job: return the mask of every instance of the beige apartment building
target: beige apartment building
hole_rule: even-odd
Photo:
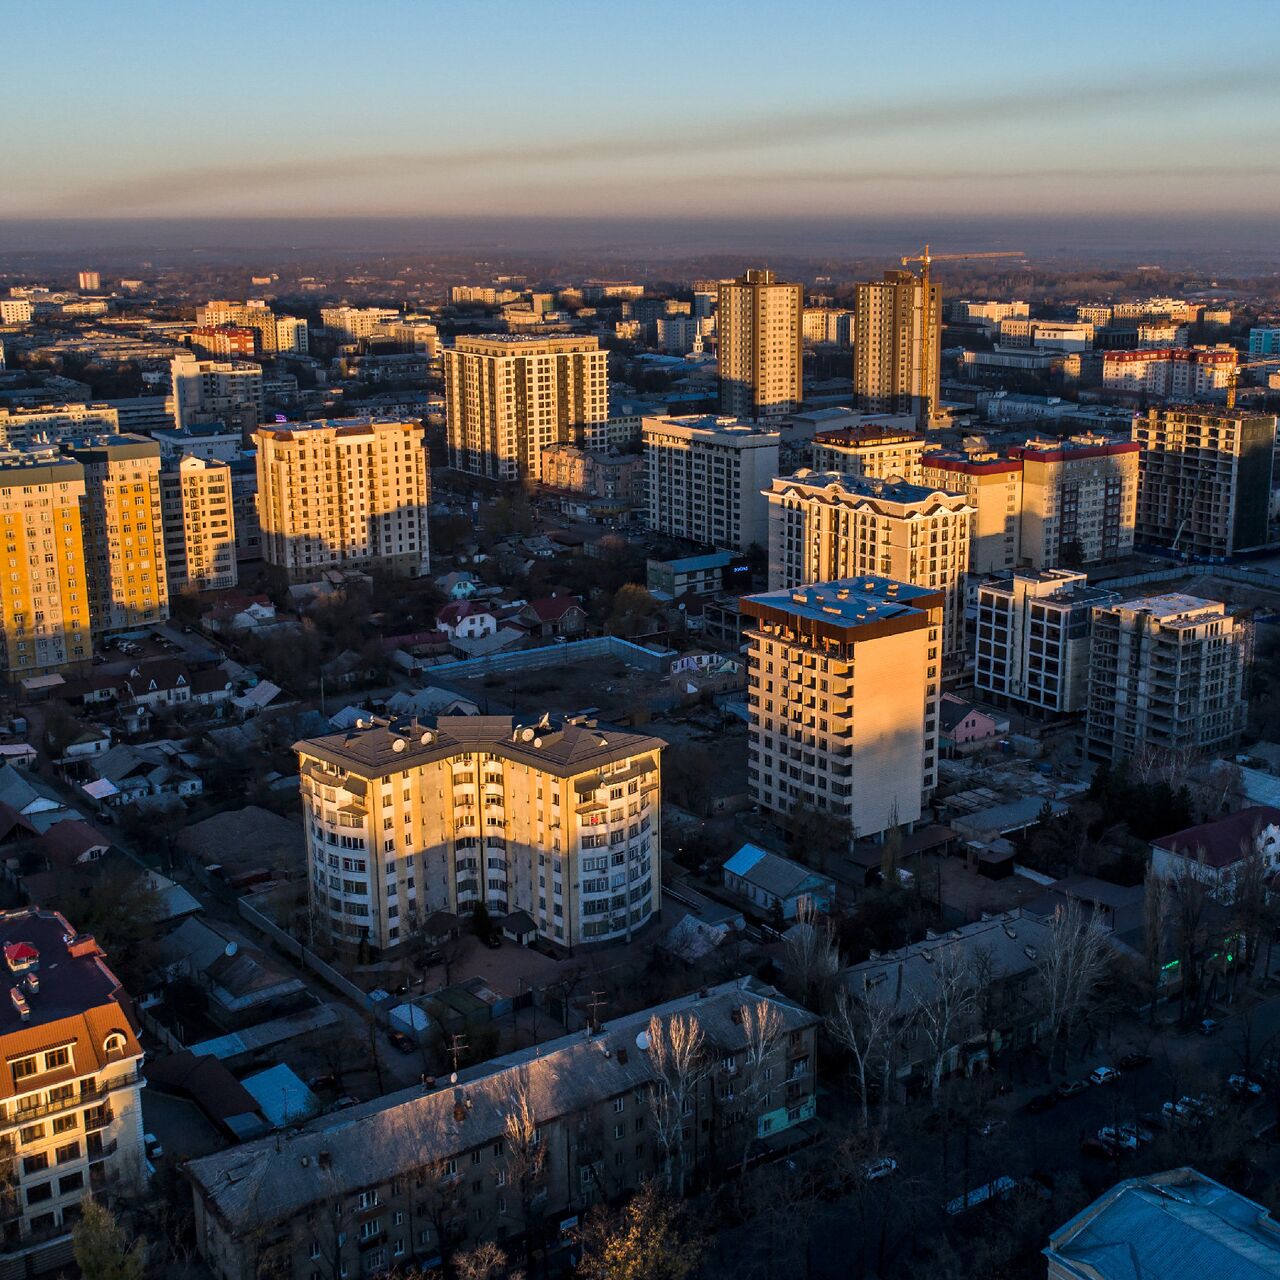
[[[856,285],[854,360],[854,394],[857,408],[877,412],[910,413],[925,426],[940,397],[941,310],[941,286],[930,284],[927,295],[922,281],[908,270],[885,271],[883,280]]]
[[[868,421],[844,428],[815,434],[811,446],[812,467],[817,471],[837,471],[847,475],[883,480],[897,478],[916,485],[924,484],[923,463],[926,440],[914,432],[897,426]]]
[[[196,310],[196,326],[218,328],[228,326],[249,329],[255,333],[255,350],[261,354],[306,353],[309,349],[308,325],[304,318],[286,315],[277,315],[262,301],[211,300]]]
[[[199,360],[185,351],[170,364],[174,423],[180,429],[216,421],[239,432],[246,442],[263,418],[264,400],[262,367],[257,363],[207,360]]]
[[[510,334],[460,338],[444,354],[446,416],[450,465],[458,470],[500,481],[537,480],[542,449],[556,445],[579,442],[583,426],[609,421],[607,356],[595,337],[550,337]]]
[[[417,577],[428,572],[428,461],[420,423],[395,419],[336,419],[260,428],[257,432],[257,503],[264,559],[283,569],[296,581],[308,581],[325,569],[376,567],[400,576]]]
[[[1083,710],[1087,697],[1093,607],[1118,601],[1117,593],[1089,586],[1086,573],[1060,569],[1035,571],[1017,571],[1010,577],[979,584],[974,683],[979,694],[999,706],[1017,705],[1054,716]]]
[[[779,282],[772,271],[752,269],[735,279],[719,281],[716,321],[721,414],[752,421],[784,417],[798,409],[803,398],[802,377],[803,353],[803,285]]]
[[[1135,416],[1132,435],[1140,450],[1135,539],[1141,544],[1167,547],[1198,557],[1229,557],[1239,550],[1267,543],[1277,417],[1243,410],[1190,405],[1151,408]]]
[[[872,574],[942,593],[944,600],[942,630],[944,659],[964,657],[964,585],[969,562],[971,508],[964,497],[899,481],[871,480],[830,472],[801,471],[789,477],[776,477],[766,495],[769,506],[769,589],[775,590]]]
[[[1121,602],[1095,608],[1093,614],[1084,750],[1087,759],[1120,762],[1148,748],[1184,756],[1217,752],[1233,746],[1244,728],[1245,702],[1243,686],[1248,634],[1222,603],[1178,593]]]
[[[337,306],[321,309],[321,318],[324,328],[341,341],[351,343],[370,337],[382,326],[397,321],[401,315],[395,308]]]
[[[185,455],[160,471],[166,569],[171,598],[182,591],[204,591],[233,587],[237,581],[236,543],[230,468],[228,463]]]
[[[5,570],[0,608],[6,678],[12,683],[28,677],[86,668],[92,659],[92,629],[82,527],[85,487],[83,467],[50,445],[0,451],[0,510],[4,531]]]
[[[938,704],[944,598],[942,593],[868,575],[742,598],[741,611],[752,620],[747,634],[749,731],[748,787],[752,800],[784,819],[799,803],[847,821],[855,838],[877,837],[896,824],[909,826],[918,820],[937,779]]]
[[[642,501],[645,489],[645,459],[641,454],[591,451],[571,445],[557,445],[543,450],[541,457],[541,483],[550,488],[597,498],[627,503]]]
[[[69,436],[86,433],[115,433],[119,428],[117,408],[103,404],[51,404],[28,408],[20,406],[0,406],[0,447],[20,447],[30,443],[47,440],[55,442]]]
[[[491,1240],[517,1256],[527,1233],[567,1234],[594,1205],[613,1202],[655,1177],[679,1187],[725,1174],[756,1144],[783,1145],[789,1130],[815,1117],[817,1017],[756,979],[744,976],[458,1072],[455,1082],[413,1087],[286,1132],[195,1160],[183,1169],[192,1187],[200,1256],[217,1280],[291,1280],[384,1274],[393,1266],[433,1271],[457,1252]],[[671,1088],[654,1057],[653,1036],[669,1041],[672,1024],[702,1038],[689,1085]],[[508,1117],[527,1106],[527,1122],[510,1127]]]
[[[969,571],[976,576],[1010,572],[1019,561],[1023,471],[1021,460],[1000,456],[989,449],[969,453],[934,448],[927,451],[922,459],[922,483],[928,487],[963,495],[971,509]]]
[[[522,725],[502,716],[441,717],[435,725],[388,721],[297,743],[307,838],[312,910],[335,940],[387,948],[402,944],[434,910],[469,914],[482,902],[493,915],[527,912],[540,936],[560,946],[627,940],[659,910],[661,883],[660,739],[603,729],[580,719]]]
[[[0,1008],[0,1169],[6,1175],[0,1185],[0,1271],[16,1277],[64,1269],[71,1260],[70,1235],[86,1197],[107,1202],[142,1191],[145,1178],[140,1066],[144,1057],[127,999],[93,937],[80,934],[57,912],[31,907],[0,913],[0,946],[9,993]]]
[[[1138,486],[1139,444],[1086,432],[1065,440],[1031,439],[1007,452],[1022,465],[1022,502],[1019,535],[1020,556],[1034,568],[1061,567],[1073,558],[1086,565],[1129,555],[1133,549]]]
[[[744,550],[754,544],[764,547],[768,539],[768,509],[762,492],[778,472],[780,433],[763,426],[724,417],[689,416],[670,418],[643,418],[642,431],[648,502],[648,526],[652,531],[727,550]]]
[[[153,625],[169,618],[169,605],[160,481],[160,450],[156,442],[142,435],[123,434],[93,437],[64,446],[64,452],[82,466],[85,486],[82,526],[93,632],[98,635]]]

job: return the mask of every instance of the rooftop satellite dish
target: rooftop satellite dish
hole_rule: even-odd
[[[456,1085],[458,1081],[458,1075],[457,1071],[453,1071],[450,1076],[450,1084]]]
[[[647,1052],[650,1046],[650,1038],[648,1032],[642,1029],[637,1035],[635,1039],[636,1047],[642,1052]]]
[[[225,948],[225,956],[232,957],[236,955],[238,951],[238,944],[234,941],[229,941]]]
[[[406,741],[402,738],[395,738],[392,743],[392,750],[397,753],[400,753],[404,751],[406,747]]]

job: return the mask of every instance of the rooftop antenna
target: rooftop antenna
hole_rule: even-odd
[[[607,993],[602,990],[593,990],[591,1000],[589,1004],[590,1013],[589,1024],[589,1030],[600,1030],[600,1024],[598,1015],[600,1006],[607,1002]]]
[[[456,1033],[452,1036],[448,1052],[451,1058],[452,1070],[451,1083],[456,1083],[460,1055],[467,1047],[467,1041],[463,1035]]]

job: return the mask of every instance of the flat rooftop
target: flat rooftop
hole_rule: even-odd
[[[884,480],[833,471],[818,471],[802,468],[791,475],[774,477],[774,493],[790,483],[819,488],[836,488],[851,494],[888,501],[903,505],[919,505],[941,494],[945,494],[949,504],[963,503],[963,498],[932,487],[913,484],[903,480]]]
[[[940,598],[937,591],[882,577],[866,575],[744,597],[744,602],[830,625],[851,627],[908,617],[924,612],[912,602],[928,598],[931,602]]]

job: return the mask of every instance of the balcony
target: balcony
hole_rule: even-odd
[[[79,1092],[58,1100],[16,1110],[8,1117],[0,1120],[0,1131],[21,1127],[37,1119],[85,1106],[105,1098],[111,1091],[136,1085],[140,1080],[140,1073],[134,1072],[105,1083],[95,1083],[84,1086]]]

